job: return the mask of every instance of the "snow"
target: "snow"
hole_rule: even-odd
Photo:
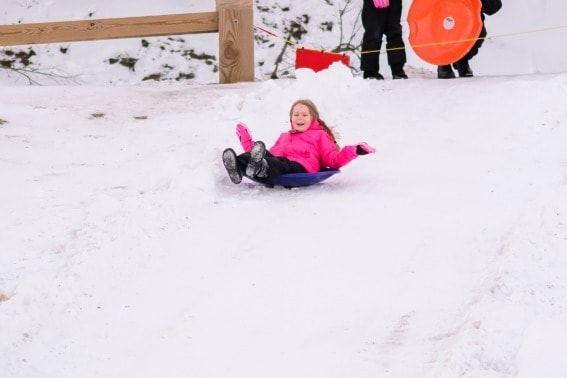
[[[0,369],[3,377],[287,377],[562,377],[567,367],[563,354],[567,343],[567,149],[567,70],[541,69],[540,61],[565,62],[565,52],[546,50],[556,59],[527,58],[515,74],[487,61],[512,61],[522,36],[486,44],[473,64],[475,79],[435,80],[431,67],[412,65],[408,81],[365,81],[338,63],[319,73],[298,69],[295,78],[223,85],[171,82],[136,85],[130,75],[117,85],[98,84],[37,86],[0,86],[0,235]],[[271,143],[287,128],[289,105],[298,98],[311,98],[318,106],[323,119],[337,129],[341,146],[366,140],[378,153],[356,159],[324,183],[299,189],[267,188],[245,179],[239,186],[230,183],[219,157],[226,146],[241,151],[233,129],[238,121],[246,122],[256,139]]]

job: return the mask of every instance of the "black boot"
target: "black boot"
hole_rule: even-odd
[[[227,148],[222,155],[222,159],[223,163],[231,181],[235,184],[239,184],[242,180],[243,175],[241,170],[238,165],[238,161],[236,153],[231,148]]]
[[[451,79],[455,78],[455,75],[451,67],[451,65],[445,65],[443,66],[438,66],[437,72],[438,74],[438,78],[441,79]]]
[[[254,142],[254,144],[250,152],[250,159],[246,168],[245,172],[247,177],[258,177],[263,178],[267,177],[268,164],[264,157],[266,153],[266,149],[264,143],[260,141]]]
[[[380,80],[384,80],[384,77],[379,72],[375,71],[364,71],[363,76],[364,79],[371,79]]]
[[[394,80],[399,79],[408,79],[408,77],[403,68],[404,64],[402,63],[399,63],[391,65],[392,76]]]
[[[470,69],[469,61],[464,59],[461,60],[453,64],[453,67],[458,71],[459,77],[474,77],[473,72],[471,68]]]

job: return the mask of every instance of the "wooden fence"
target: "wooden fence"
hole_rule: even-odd
[[[139,17],[100,19],[9,25],[0,25],[0,47],[5,46],[117,39],[205,33],[219,33],[219,83],[231,83],[249,81],[254,81],[254,47],[253,0],[216,0],[216,12],[208,12]]]

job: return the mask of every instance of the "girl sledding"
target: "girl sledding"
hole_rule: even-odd
[[[273,181],[286,175],[313,175],[330,170],[338,170],[359,156],[374,153],[375,149],[364,142],[339,148],[333,132],[319,116],[319,112],[312,101],[305,99],[294,101],[290,110],[290,130],[281,134],[273,146],[268,150],[262,141],[253,141],[251,133],[243,122],[236,125],[236,133],[245,152],[238,156],[233,149],[229,148],[223,151],[222,160],[230,179],[234,184],[239,184],[244,176],[258,182],[270,185]]]

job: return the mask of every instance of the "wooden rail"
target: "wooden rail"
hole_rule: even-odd
[[[54,43],[148,37],[204,33],[219,33],[219,83],[230,83],[246,81],[254,81],[254,34],[252,0],[216,0],[217,12],[208,12],[167,15],[55,22],[9,25],[0,25],[0,46],[7,46]]]

